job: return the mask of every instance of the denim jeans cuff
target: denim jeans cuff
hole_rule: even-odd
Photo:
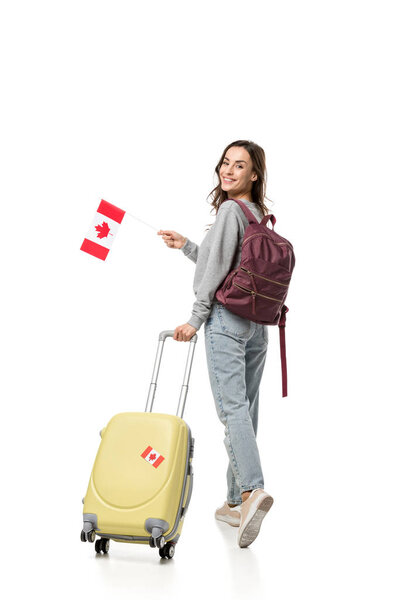
[[[247,486],[243,486],[242,485],[243,489],[241,489],[241,494],[247,491],[252,491],[255,489],[264,489],[263,484],[261,485],[256,485],[250,486],[252,485],[245,487]]]

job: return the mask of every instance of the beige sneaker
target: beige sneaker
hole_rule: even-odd
[[[259,488],[252,491],[249,497],[241,505],[241,516],[237,539],[238,543],[241,548],[249,546],[256,538],[259,532],[263,518],[271,507],[273,503],[273,498],[262,489]]]
[[[218,520],[223,521],[231,525],[231,526],[238,527],[240,523],[240,505],[234,507],[230,507],[226,501],[223,505],[215,511],[215,518]]]

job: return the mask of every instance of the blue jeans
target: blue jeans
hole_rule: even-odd
[[[205,343],[209,377],[218,417],[225,426],[225,435],[224,442],[229,458],[227,474],[227,501],[232,504],[241,504],[241,492],[265,487],[256,439],[258,416],[259,388],[265,363],[268,341],[268,326],[256,323],[233,314],[215,299],[211,311],[205,325]]]

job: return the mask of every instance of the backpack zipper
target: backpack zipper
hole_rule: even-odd
[[[254,237],[268,235],[268,234],[263,233],[259,232],[250,236],[242,243],[242,248],[245,243],[246,243],[251,239]],[[292,244],[291,246],[290,242],[275,242],[272,240],[276,245],[287,245],[291,248],[292,248]]]
[[[275,284],[282,285],[280,286],[288,287],[289,285],[290,284],[286,284],[273,280],[269,279],[256,273],[250,271],[241,266],[240,268],[244,271],[253,276],[255,275],[256,276],[264,279]]]
[[[267,296],[265,295],[240,285],[234,282],[233,281],[233,285],[245,291],[249,292],[254,296],[256,295],[261,296],[267,299],[275,301],[281,303],[281,300]]]

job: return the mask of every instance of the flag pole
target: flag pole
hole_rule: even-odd
[[[126,211],[125,211],[127,215],[131,217],[145,225],[153,230],[158,232],[160,230],[158,230],[154,227],[141,219]]]

